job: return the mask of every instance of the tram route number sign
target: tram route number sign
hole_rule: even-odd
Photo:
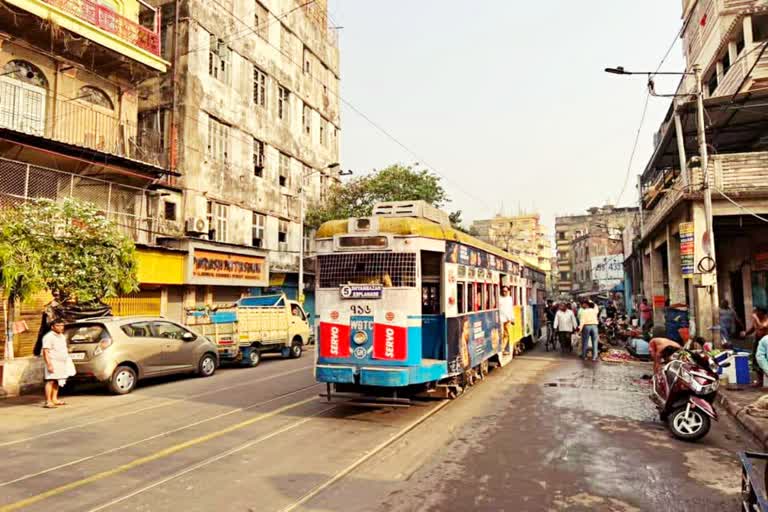
[[[383,287],[382,285],[374,284],[348,284],[340,286],[340,297],[345,300],[358,299],[379,299],[382,297]]]

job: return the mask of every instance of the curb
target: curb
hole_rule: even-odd
[[[753,417],[747,414],[744,407],[740,407],[724,393],[720,393],[717,400],[722,407],[735,419],[738,424],[752,435],[755,440],[759,442],[762,447],[768,449],[768,430],[764,427]]]

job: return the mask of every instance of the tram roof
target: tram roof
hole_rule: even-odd
[[[457,242],[480,249],[504,259],[512,261],[537,271],[544,272],[538,266],[525,262],[520,258],[492,245],[454,228],[442,225],[423,218],[377,216],[379,227],[378,232],[404,236],[417,236],[434,239]],[[328,221],[322,224],[317,230],[316,239],[331,238],[336,235],[350,234],[348,219]]]

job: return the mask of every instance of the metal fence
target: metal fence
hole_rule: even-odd
[[[0,157],[0,208],[12,207],[28,200],[41,199],[61,200],[70,198],[92,203],[119,227],[121,231],[138,243],[153,243],[156,236],[161,235],[177,236],[183,228],[179,222],[160,221],[152,212],[157,211],[156,200],[152,192],[140,188],[119,184],[96,178],[78,175]]]

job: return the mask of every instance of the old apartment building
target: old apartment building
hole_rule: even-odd
[[[697,333],[711,340],[710,327],[718,323],[718,301],[727,298],[743,321],[754,305],[768,305],[768,224],[756,216],[768,214],[768,141],[765,137],[768,93],[768,5],[761,1],[711,0],[683,2],[683,47],[688,68],[701,67],[703,79],[704,112],[708,160],[706,168],[702,169],[697,132],[697,88],[693,75],[685,76],[678,88],[679,97],[672,103],[656,137],[657,144],[641,178],[643,215],[642,229],[633,245],[636,249],[635,259],[642,264],[642,294],[655,304],[654,322],[663,323],[662,305],[665,300],[687,304]],[[707,233],[703,188],[705,172],[708,176],[712,195],[713,233]]]
[[[310,249],[307,234],[301,231],[301,215],[309,205],[322,200],[331,185],[339,179],[339,55],[334,31],[329,30],[325,2],[301,3],[294,0],[230,0],[226,1],[176,0],[157,3],[163,14],[162,31],[166,57],[177,65],[170,73],[144,85],[142,91],[148,102],[142,116],[147,124],[164,130],[172,166],[180,176],[169,181],[169,202],[175,201],[173,189],[184,193],[179,205],[163,211],[184,223],[183,235],[166,240],[163,244],[185,252],[188,259],[183,297],[173,297],[187,305],[232,302],[245,293],[260,293],[269,288],[280,288],[295,297],[301,246]],[[225,270],[232,261],[246,266],[247,272],[235,273]],[[312,275],[306,275],[307,291],[312,287]]]
[[[491,219],[477,220],[472,223],[471,230],[477,237],[506,251],[520,256],[530,263],[536,265],[549,275],[551,267],[551,241],[547,238],[544,227],[540,224],[540,214],[523,214],[515,216],[498,215]]]
[[[556,254],[558,269],[557,291],[563,295],[570,295],[583,290],[583,285],[588,279],[586,268],[581,265],[577,268],[573,267],[575,261],[582,263],[586,262],[586,255],[580,254],[577,258],[574,249],[574,241],[581,240],[582,245],[591,245],[590,238],[586,235],[595,234],[595,240],[603,236],[606,240],[621,239],[621,233],[637,214],[638,208],[628,207],[617,208],[610,205],[601,208],[595,207],[588,209],[588,215],[573,215],[556,217],[555,224],[555,232]],[[591,269],[588,289],[592,290],[591,281]]]
[[[170,63],[162,57],[159,12],[139,0],[106,1],[78,0],[5,0],[0,7],[0,207],[8,207],[30,199],[44,198],[56,200],[75,198],[94,203],[139,245],[140,264],[153,259],[154,251],[150,249],[161,227],[157,218],[158,192],[154,185],[167,177],[166,162],[160,133],[139,122],[140,84],[166,72]],[[47,293],[22,306],[20,313],[30,330],[15,338],[12,348],[17,357],[30,356],[39,324],[41,305],[51,299]],[[140,312],[137,296],[114,302],[117,313]],[[152,282],[151,266],[141,265],[139,279]]]

